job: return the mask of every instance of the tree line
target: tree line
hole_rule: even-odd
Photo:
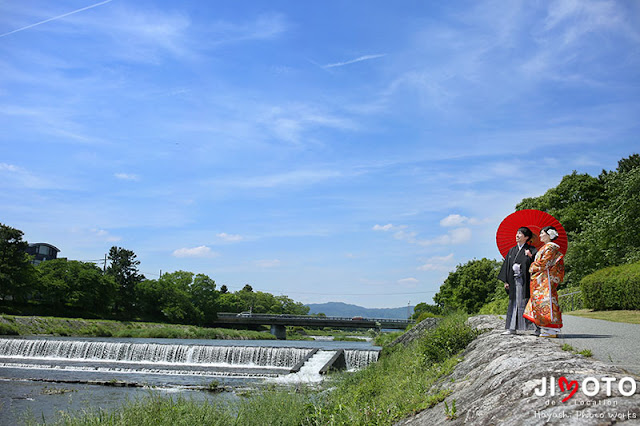
[[[310,308],[283,295],[277,297],[269,293],[256,291],[248,284],[236,292],[230,292],[224,284],[218,289],[214,280],[206,275],[183,271],[167,272],[157,279],[147,279],[138,269],[140,263],[133,251],[115,246],[111,247],[107,259],[109,265],[102,269],[93,263],[61,258],[45,261],[33,266],[30,256],[26,252],[28,242],[22,240],[24,232],[0,223],[0,306],[14,313],[26,313],[34,315],[47,315],[151,321],[209,326],[215,323],[218,312],[240,312],[250,310],[255,313],[307,315]]]
[[[636,153],[619,161],[616,169],[612,171],[603,170],[597,177],[575,172],[564,176],[559,184],[538,197],[525,198],[515,206],[516,210],[535,209],[547,212],[559,220],[567,232],[569,242],[565,260],[566,276],[560,288],[577,288],[585,277],[604,268],[640,262],[640,173],[640,155]],[[435,306],[425,303],[418,304],[414,310],[414,319],[426,313],[434,314],[449,309],[460,309],[470,313],[476,313],[487,304],[507,297],[502,284],[497,278],[502,261],[483,258],[458,265],[448,276],[434,297]]]

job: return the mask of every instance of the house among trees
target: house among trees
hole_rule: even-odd
[[[54,246],[50,244],[46,243],[30,243],[26,250],[27,254],[34,257],[31,261],[32,265],[37,265],[44,261],[55,259],[57,258],[57,254],[60,250]]]

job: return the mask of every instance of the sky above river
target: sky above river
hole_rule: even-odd
[[[628,1],[251,1],[65,0],[53,1],[0,1],[0,222],[23,231],[27,242],[48,242],[60,249],[59,257],[99,262],[113,245],[134,251],[147,278],[178,270],[205,274],[234,291],[250,283],[255,290],[286,295],[305,304],[338,301],[369,307],[397,307],[429,302],[454,267],[475,258],[501,258],[495,243],[496,228],[522,198],[541,195],[573,171],[594,175],[616,168],[618,160],[639,151],[640,85],[640,2]]]

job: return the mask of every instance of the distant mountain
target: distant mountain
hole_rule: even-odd
[[[359,316],[366,318],[407,319],[408,313],[412,315],[414,306],[393,308],[367,308],[355,305],[338,302],[329,302],[320,304],[306,304],[310,309],[309,314],[323,313],[328,316],[350,317]]]

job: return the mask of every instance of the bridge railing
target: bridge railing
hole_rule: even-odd
[[[306,315],[273,314],[250,313],[239,313],[218,313],[218,318],[244,317],[248,318],[265,319],[273,318],[274,319],[294,319],[309,320],[330,321],[368,321],[403,324],[413,323],[413,320],[379,318],[353,317],[322,316]]]

